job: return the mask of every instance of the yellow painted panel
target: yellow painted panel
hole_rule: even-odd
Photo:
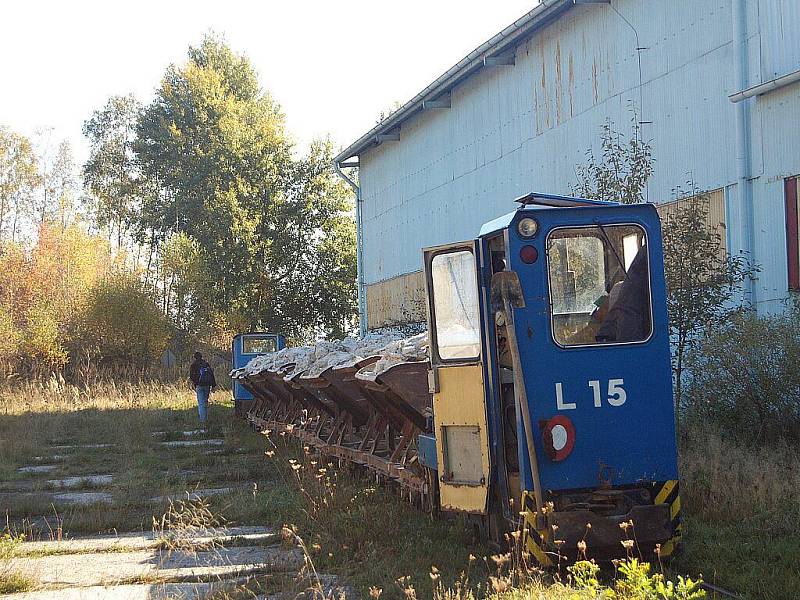
[[[482,365],[463,365],[438,368],[439,392],[433,395],[434,418],[437,444],[437,456],[440,467],[440,502],[442,509],[482,514],[486,512],[490,463]],[[473,460],[479,456],[482,482],[465,483],[455,481],[449,482],[446,467],[449,459],[455,465],[460,459]],[[459,440],[459,447],[445,449],[446,437]],[[448,426],[459,432],[458,436],[447,436]],[[477,428],[477,432],[460,429],[466,427]],[[469,444],[469,440],[474,440],[474,445],[466,449],[465,444]],[[459,456],[444,456],[451,451]],[[461,467],[462,472],[472,471]]]
[[[721,244],[720,251],[721,258],[724,258],[727,252],[725,194],[724,189],[720,188],[715,190],[709,191],[704,194],[708,200],[708,212],[706,224],[709,230],[715,230],[720,237]],[[692,198],[688,198],[657,204],[656,208],[662,220],[669,215],[673,215],[680,210],[687,200]]]

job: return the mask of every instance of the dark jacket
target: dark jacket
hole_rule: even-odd
[[[205,367],[211,370],[211,387],[216,387],[216,382],[213,370],[207,361],[200,359],[201,360],[196,360],[191,364],[189,378],[194,387],[197,387],[200,379],[200,368]]]
[[[616,301],[610,309],[606,318],[596,334],[596,341],[601,342],[635,342],[642,341],[650,335],[650,307],[649,300],[650,296],[648,276],[647,247],[643,246],[639,251],[631,264]]]

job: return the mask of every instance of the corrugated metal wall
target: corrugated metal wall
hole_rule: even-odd
[[[361,155],[366,284],[373,284],[421,269],[421,247],[473,238],[483,223],[513,209],[513,198],[533,190],[570,193],[576,181],[575,166],[584,163],[587,147],[598,145],[601,125],[609,118],[618,130],[629,130],[632,108],[641,109],[644,136],[651,141],[656,167],[648,188],[648,199],[659,202],[671,200],[674,188],[689,181],[700,189],[715,190],[736,184],[734,108],[727,96],[734,92],[731,0],[615,0],[614,5],[638,32],[639,53],[635,31],[607,5],[576,6],[517,50],[515,66],[483,69],[452,91],[452,109],[425,112],[402,125],[400,141],[385,143]],[[782,177],[800,173],[800,94],[797,86],[753,100],[751,130],[757,229],[755,258],[762,266],[759,300],[772,302],[785,296],[785,260],[783,248]],[[766,63],[790,65],[800,50],[778,50],[787,28],[786,19],[797,12],[798,0],[760,0],[749,5],[750,85],[762,82]],[[734,232],[739,215],[731,216],[731,252],[742,246]],[[773,49],[767,61],[765,47]]]
[[[760,0],[757,4],[759,25],[761,33],[759,43],[761,62],[760,74],[763,81],[767,81],[800,69],[800,0]]]

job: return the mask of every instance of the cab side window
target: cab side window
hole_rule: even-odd
[[[557,229],[550,233],[547,243],[547,253],[551,308],[552,331],[555,342],[563,347],[641,342],[649,339],[652,329],[648,252],[645,231],[634,224]]]

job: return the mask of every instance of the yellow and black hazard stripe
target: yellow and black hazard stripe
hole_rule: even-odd
[[[661,545],[660,556],[667,557],[674,553],[681,539],[682,533],[681,510],[681,501],[679,491],[679,484],[678,480],[667,480],[669,481],[654,483],[654,504],[667,504],[670,509],[670,513],[673,536]]]
[[[536,520],[537,510],[533,492],[523,491],[522,502],[523,509],[522,514],[523,521],[522,526],[522,540],[523,548],[532,555],[541,566],[551,566],[552,562],[545,552],[547,535],[547,531],[539,531],[536,526]]]

